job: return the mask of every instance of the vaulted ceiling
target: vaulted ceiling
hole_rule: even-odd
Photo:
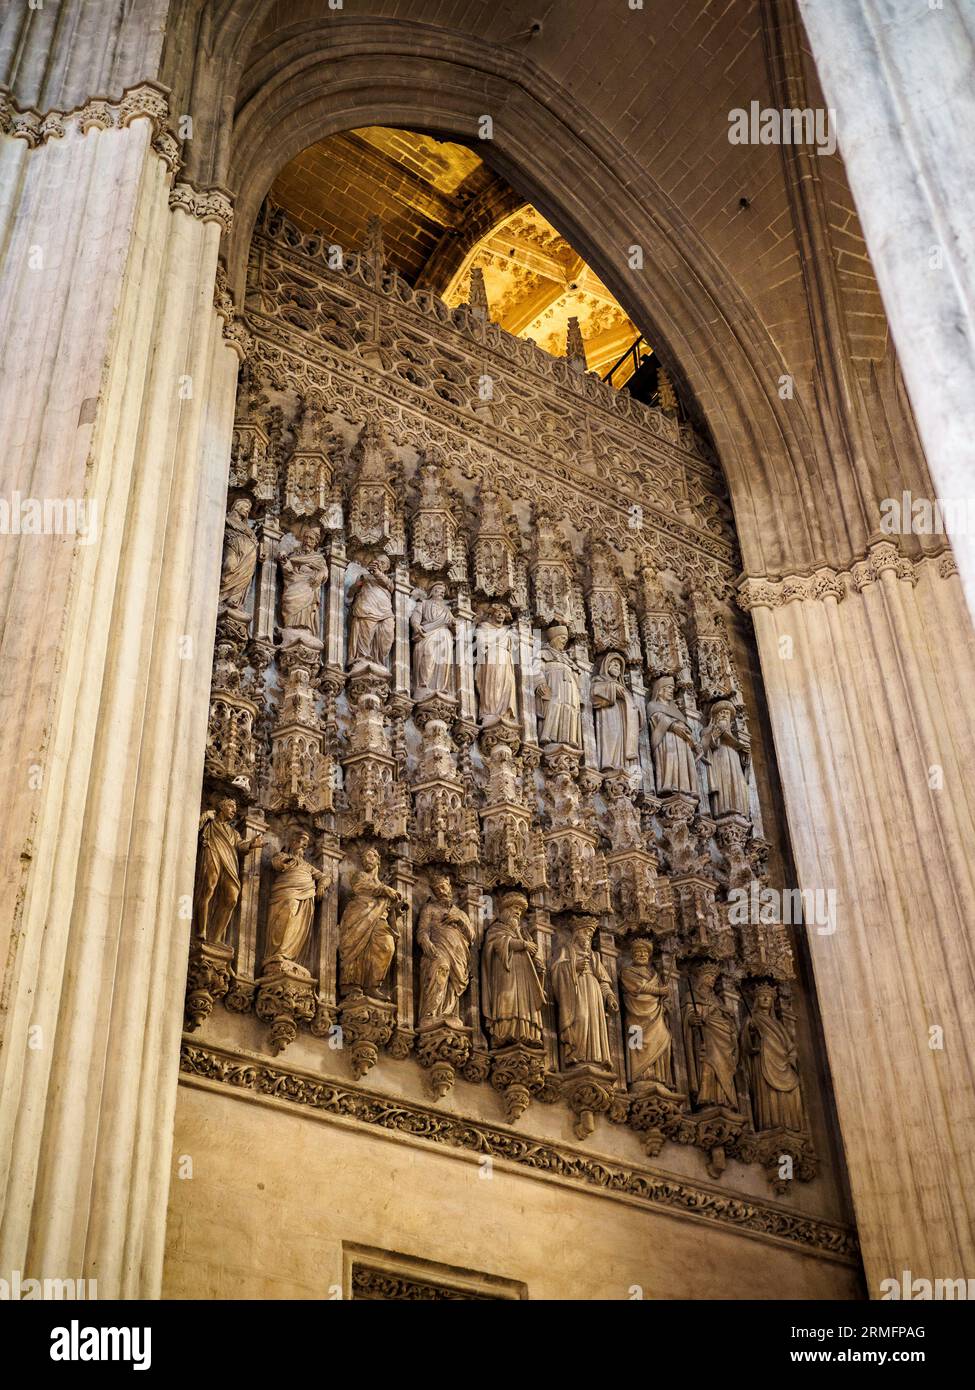
[[[370,214],[382,218],[387,261],[413,284],[431,289],[452,306],[468,300],[472,269],[482,269],[491,318],[513,335],[531,339],[551,355],[565,356],[569,319],[578,318],[589,369],[604,377],[636,341],[639,331],[600,279],[551,224],[484,164],[474,149],[408,130],[368,127],[331,137],[305,150],[282,170],[269,194],[305,231],[318,231],[349,250],[361,248]],[[623,385],[633,369],[628,357],[613,374],[614,385]]]

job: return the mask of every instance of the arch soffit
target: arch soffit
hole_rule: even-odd
[[[760,574],[808,568],[824,561],[814,471],[819,440],[811,434],[799,401],[779,401],[777,379],[788,369],[758,316],[680,212],[629,155],[554,83],[522,58],[470,37],[403,22],[337,20],[310,22],[259,38],[240,72],[237,108],[221,179],[236,196],[235,225],[226,248],[232,285],[240,291],[253,222],[277,172],[302,150],[332,134],[371,123],[417,129],[448,139],[473,140],[482,114],[492,115],[495,138],[482,142],[486,161],[563,232],[687,381],[712,432],[728,481],[746,572]],[[626,254],[633,243],[644,247],[644,272],[629,269]]]

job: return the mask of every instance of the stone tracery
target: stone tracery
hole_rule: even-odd
[[[514,1122],[534,1097],[563,1098],[583,1139],[601,1114],[636,1129],[651,1154],[668,1139],[700,1146],[716,1176],[731,1156],[768,1165],[782,1148],[799,1157],[802,1177],[816,1172],[799,1089],[791,997],[793,965],[784,927],[773,953],[756,947],[757,928],[729,921],[728,889],[765,881],[745,707],[722,607],[733,590],[735,541],[720,509],[707,504],[721,483],[706,447],[664,413],[640,406],[497,330],[486,317],[415,292],[384,266],[378,228],[366,253],[331,271],[311,239],[269,209],[256,232],[246,310],[253,346],[241,375],[211,707],[205,796],[225,808],[231,792],[244,810],[250,845],[270,850],[243,858],[236,948],[193,936],[187,1022],[195,1027],[219,998],[268,1022],[275,1053],[307,1028],[318,1037],[340,1022],[355,1075],[414,1051],[438,1097],[456,1080],[491,1081]],[[634,1026],[651,1049],[642,1062],[626,1050]],[[763,1002],[751,1021],[748,994]]]

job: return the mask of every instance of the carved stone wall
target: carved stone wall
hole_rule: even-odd
[[[266,207],[254,236],[244,313],[247,339],[234,434],[187,990],[187,1029],[205,1026],[215,1005],[261,1022],[264,1052],[277,1056],[300,1036],[317,1041],[326,1073],[344,1058],[358,1081],[384,1056],[424,1071],[435,1102],[461,1079],[499,1092],[508,1124],[526,1125],[532,1100],[563,1107],[577,1139],[587,1143],[600,1117],[635,1132],[650,1157],[672,1144],[696,1147],[714,1180],[730,1160],[762,1166],[778,1196],[818,1174],[808,1106],[822,1114],[821,1074],[796,976],[791,928],[770,905],[768,861],[788,859],[777,827],[764,828],[750,741],[756,711],[738,667],[747,642],[730,607],[738,553],[720,473],[707,445],[665,411],[654,411],[500,330],[472,305],[451,310],[386,267],[378,225],[364,254],[330,265],[329,248]]]

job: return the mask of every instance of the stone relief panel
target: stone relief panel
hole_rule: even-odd
[[[635,1130],[652,1156],[668,1142],[699,1147],[714,1178],[731,1158],[764,1165],[775,1186],[817,1172],[804,1106],[790,930],[781,922],[736,921],[731,896],[759,892],[768,880],[745,704],[727,628],[737,552],[715,462],[689,429],[510,337],[465,305],[452,310],[384,268],[380,230],[373,228],[368,253],[330,270],[321,246],[266,208],[255,233],[245,314],[253,345],[242,368],[228,494],[187,994],[187,1028],[199,1028],[216,1004],[260,1018],[275,1055],[305,1030],[326,1048],[337,1032],[356,1079],[386,1056],[424,1069],[432,1096],[442,1099],[458,1079],[495,1088],[513,1125],[533,1101],[562,1104],[578,1139],[586,1141],[600,1116]]]

